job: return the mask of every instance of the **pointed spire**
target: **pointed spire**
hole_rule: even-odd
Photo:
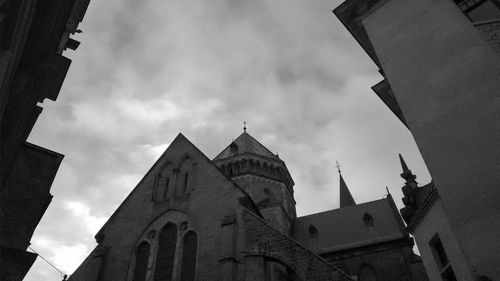
[[[386,187],[386,194],[387,192],[386,196],[388,197],[392,197],[392,196],[387,186]]]
[[[406,183],[415,181],[416,177],[411,171],[408,167],[403,158],[401,154],[399,154],[399,157],[403,172],[399,175],[404,179],[408,182]]]
[[[405,172],[409,171],[408,167],[403,158],[401,154],[399,152],[398,156],[399,155],[400,162],[402,167],[403,172]]]
[[[339,185],[340,196],[339,201],[340,204],[340,208],[357,205],[356,204],[345,182],[339,168],[340,187]]]

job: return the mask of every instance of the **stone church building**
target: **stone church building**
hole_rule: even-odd
[[[98,245],[71,276],[70,281],[126,280],[131,281],[217,281],[248,280],[259,281],[304,280],[421,281],[428,280],[419,257],[412,252],[414,242],[407,232],[391,196],[371,202],[356,204],[340,174],[340,208],[297,218],[294,194],[294,182],[284,162],[245,131],[212,160],[180,133],[167,149],[95,236]]]

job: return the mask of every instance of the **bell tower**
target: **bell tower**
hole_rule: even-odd
[[[213,159],[213,161],[223,172],[230,179],[244,189],[252,198],[267,222],[284,233],[289,234],[292,223],[296,218],[295,199],[294,201],[293,190],[294,182],[284,162],[280,159],[278,155],[273,153],[246,132],[246,127],[244,127],[244,132]]]

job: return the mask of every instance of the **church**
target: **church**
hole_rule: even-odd
[[[356,204],[340,172],[340,208],[300,217],[296,214],[293,179],[286,166],[285,162],[250,135],[244,127],[244,132],[211,160],[183,135],[179,134],[95,236],[98,245],[70,277],[71,281],[125,280],[130,281],[263,281],[357,280],[362,281],[428,281],[420,257],[412,252],[414,242],[407,232],[391,195],[379,200]]]

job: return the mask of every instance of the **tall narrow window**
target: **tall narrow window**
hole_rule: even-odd
[[[184,176],[184,184],[183,189],[184,187],[184,192],[187,190],[189,175],[187,171]]]
[[[137,250],[136,257],[134,273],[133,277],[133,281],[143,281],[145,280],[148,262],[148,260],[150,249],[150,245],[146,242],[142,242],[139,246]]]
[[[171,281],[173,272],[175,252],[177,239],[177,228],[173,223],[168,223],[163,229],[160,234],[159,239],[159,243],[154,276],[154,281]]]
[[[433,255],[436,262],[441,275],[442,281],[455,281],[457,280],[454,273],[450,263],[449,262],[448,258],[441,240],[438,234],[435,234],[433,238],[430,240],[429,244],[432,250]]]
[[[161,178],[161,174],[159,174],[155,176],[154,180],[152,196],[151,201],[156,201],[160,198],[158,198],[159,188],[159,183]]]
[[[183,244],[181,271],[180,281],[194,281],[195,279],[196,262],[197,250],[197,236],[193,231],[189,231],[184,235]]]
[[[166,180],[165,187],[163,195],[163,199],[167,198],[168,194],[169,183],[169,179],[167,176]]]

